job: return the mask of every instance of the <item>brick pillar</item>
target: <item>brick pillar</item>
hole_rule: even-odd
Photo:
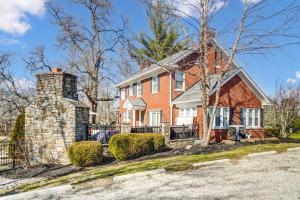
[[[130,123],[122,123],[121,126],[121,133],[131,133],[131,127]]]
[[[168,147],[170,143],[170,123],[166,122],[163,122],[161,125],[161,130],[162,134],[165,138],[165,142]]]

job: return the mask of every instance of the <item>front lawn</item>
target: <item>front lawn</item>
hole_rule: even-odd
[[[300,140],[300,131],[293,133],[288,136],[289,139],[293,139]]]
[[[108,178],[114,176],[121,175],[150,170],[161,168],[164,168],[168,171],[174,171],[185,170],[191,168],[193,163],[202,162],[221,159],[227,158],[232,159],[237,159],[245,156],[250,153],[255,153],[274,150],[278,152],[282,152],[289,148],[300,147],[300,143],[283,143],[279,144],[267,144],[255,145],[243,147],[228,151],[216,153],[196,155],[183,155],[156,159],[143,161],[133,162],[121,162],[113,165],[107,166],[102,166],[89,169],[83,172],[68,175],[54,179],[40,182],[33,184],[29,184],[16,189],[12,192],[22,192],[50,185],[55,186],[65,184],[78,184],[93,180],[98,179]]]

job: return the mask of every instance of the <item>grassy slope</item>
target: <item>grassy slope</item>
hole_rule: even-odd
[[[244,147],[229,151],[217,153],[210,154],[194,155],[186,155],[170,157],[136,162],[126,163],[121,163],[113,165],[107,166],[102,166],[84,171],[79,173],[68,175],[54,179],[40,182],[33,184],[29,184],[21,187],[14,190],[14,192],[22,192],[50,185],[54,186],[64,184],[78,184],[82,183],[96,179],[112,177],[113,176],[133,173],[156,169],[160,168],[164,168],[169,171],[174,171],[190,169],[192,164],[198,162],[202,162],[226,158],[236,159],[246,155],[250,153],[254,153],[273,150],[280,152],[286,151],[287,148],[300,147],[300,144],[292,143],[284,143],[282,144],[272,144],[256,145]]]
[[[299,131],[295,133],[292,133],[292,134],[288,136],[288,138],[293,139],[295,139],[300,140],[300,131]]]

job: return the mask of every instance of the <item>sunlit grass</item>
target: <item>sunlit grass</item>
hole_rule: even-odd
[[[293,139],[300,140],[300,131],[293,133],[288,136],[288,138]]]
[[[68,175],[54,179],[40,182],[33,184],[29,184],[16,189],[15,188],[15,192],[22,192],[50,185],[55,186],[65,184],[78,184],[93,180],[98,179],[108,178],[114,176],[127,174],[139,172],[161,168],[164,168],[168,171],[177,171],[186,170],[192,167],[192,163],[202,162],[221,159],[227,158],[231,159],[235,159],[240,158],[250,153],[255,153],[273,150],[280,152],[286,151],[287,148],[300,147],[300,144],[294,143],[283,143],[281,144],[266,144],[256,145],[238,148],[230,151],[216,153],[196,155],[188,155],[174,156],[166,158],[162,158],[150,160],[127,163],[120,163],[112,165],[106,166],[101,166],[87,170],[86,171]]]

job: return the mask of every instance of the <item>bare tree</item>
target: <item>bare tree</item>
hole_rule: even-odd
[[[69,57],[68,63],[72,70],[79,74],[79,88],[89,103],[92,111],[97,113],[98,104],[101,94],[99,94],[100,83],[104,79],[110,79],[110,76],[104,73],[106,69],[111,70],[111,66],[106,66],[106,56],[115,52],[115,50],[119,44],[124,39],[124,35],[126,20],[122,18],[121,27],[117,28],[110,25],[110,20],[112,8],[110,0],[68,0],[73,5],[78,6],[82,11],[83,18],[75,17],[75,13],[71,14],[56,3],[52,2],[48,3],[48,8],[51,15],[53,16],[55,24],[60,28],[60,32],[57,38],[57,44],[60,49],[67,50]]]
[[[292,123],[297,117],[299,113],[300,109],[300,85],[294,84],[289,84],[281,83],[277,89],[272,106],[274,111],[275,111],[274,114],[276,121],[280,128],[280,137],[285,138],[286,138],[288,134],[287,133],[288,129],[291,127]]]
[[[38,46],[30,52],[29,56],[25,59],[23,59],[27,66],[26,67],[27,69],[33,73],[39,72],[42,71],[42,72],[47,71],[51,72],[52,67],[48,60],[47,60],[45,52],[45,47],[43,46]]]
[[[241,1],[243,4],[243,10],[241,10],[239,18],[232,21],[223,28],[218,27],[215,32],[221,34],[229,34],[234,39],[225,50],[225,59],[217,60],[216,65],[212,67],[208,60],[210,54],[213,53],[211,43],[213,39],[211,36],[210,27],[221,12],[226,12],[226,5],[230,2],[227,0],[191,0],[183,2],[179,1],[174,1],[174,11],[171,15],[183,21],[193,28],[198,40],[195,45],[199,51],[197,59],[191,63],[184,63],[184,65],[193,65],[197,64],[200,70],[200,74],[193,74],[201,79],[201,92],[203,97],[202,110],[202,122],[200,122],[202,126],[203,140],[203,145],[208,145],[211,138],[211,134],[214,118],[219,101],[222,84],[225,74],[230,70],[232,65],[234,65],[236,56],[241,53],[248,54],[256,54],[261,55],[272,54],[273,50],[279,49],[289,45],[296,45],[300,44],[299,23],[299,17],[300,6],[299,1],[285,2],[287,1],[277,1],[277,5],[282,4],[273,9],[270,9],[274,2],[267,0],[261,0],[257,1],[245,0]],[[213,94],[211,88],[212,88],[211,73],[217,74],[217,82]],[[182,6],[187,6],[194,10],[195,15],[188,14],[185,10],[181,10]],[[164,66],[170,73],[174,66]],[[208,118],[208,108],[212,106],[211,116]],[[142,1],[150,6],[149,1]],[[215,70],[218,64],[220,69]]]
[[[11,64],[10,59],[11,61],[11,55],[8,53],[2,53],[0,56],[0,120],[2,124],[7,124],[8,126],[12,126],[13,121],[16,116],[28,105],[29,105],[33,98],[34,89],[32,88],[30,84],[26,83],[26,79],[20,79],[14,76],[10,70]]]

